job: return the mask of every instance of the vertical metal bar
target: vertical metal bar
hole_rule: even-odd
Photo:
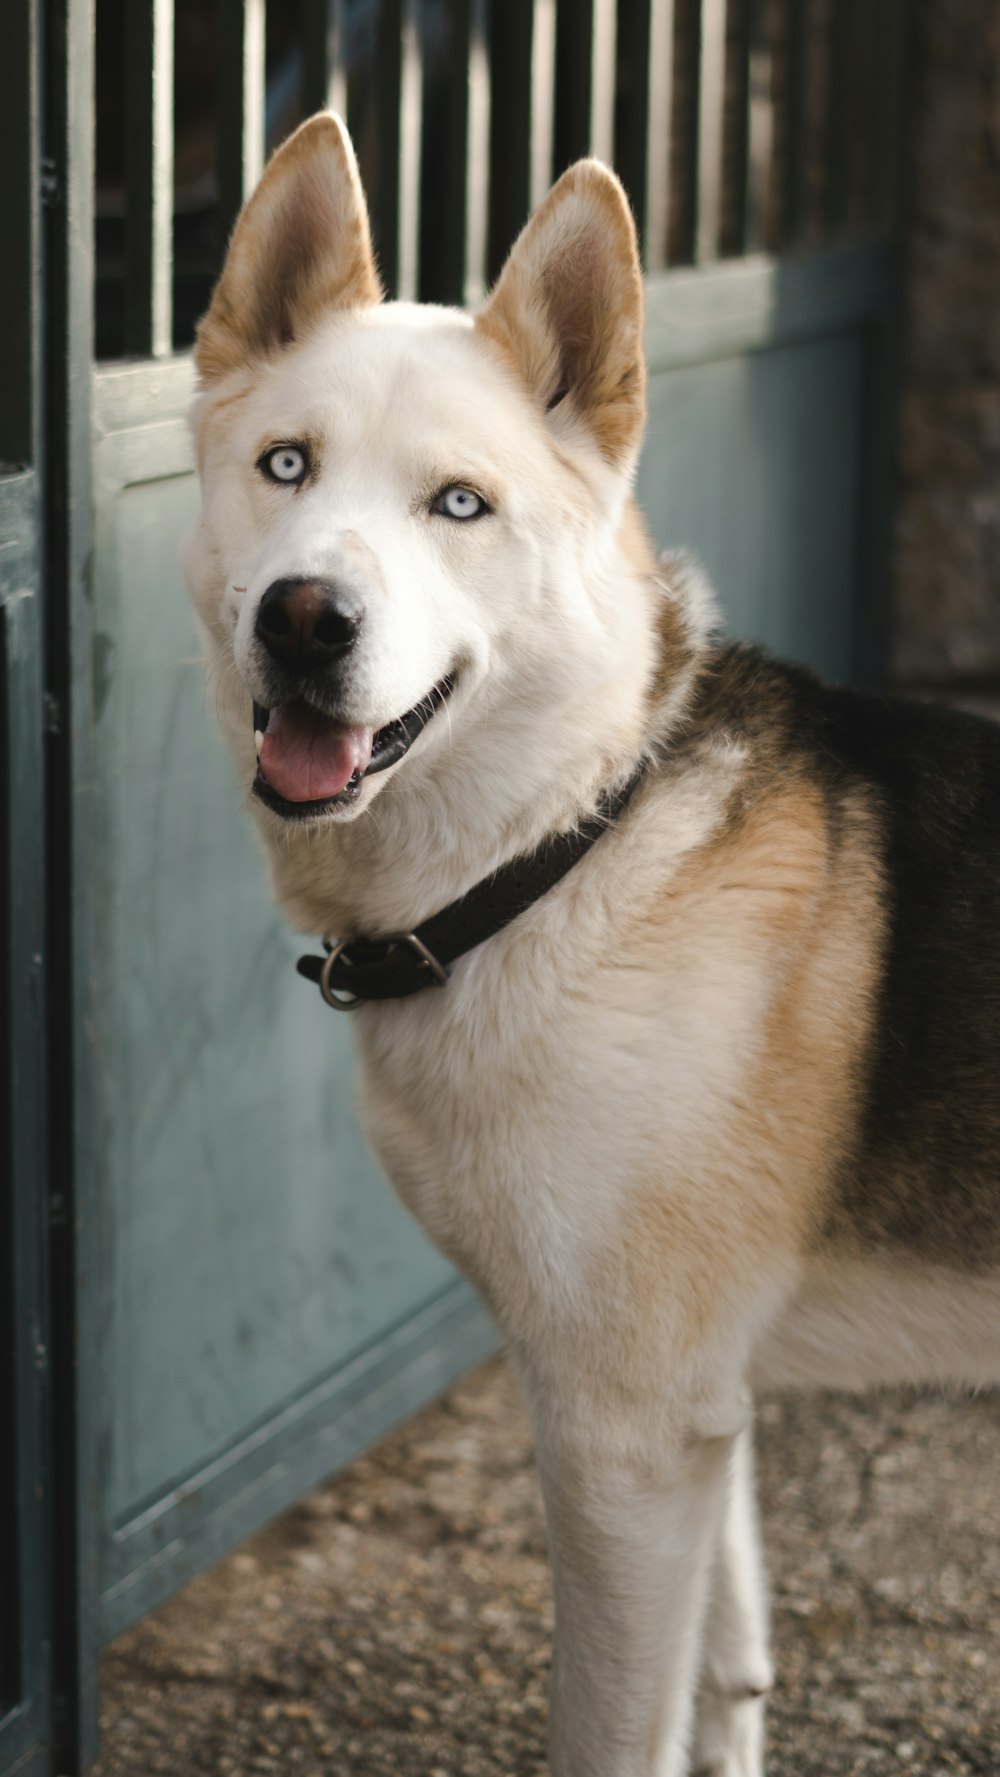
[[[530,208],[536,207],[543,199],[553,178],[554,162],[556,83],[556,39],[557,23],[556,0],[535,0],[533,35],[532,39]]]
[[[258,182],[263,168],[264,146],[265,38],[265,0],[219,0],[219,68],[224,72],[218,88],[218,142],[217,169],[219,200],[218,212],[220,241],[226,240],[244,202]]]
[[[306,115],[323,110],[333,110],[345,118],[347,110],[347,82],[344,49],[345,0],[301,0],[301,32],[303,63],[303,106]]]
[[[25,486],[24,528],[34,545],[18,566],[27,570],[23,585],[0,588],[0,1117],[0,1241],[0,1409],[4,1431],[0,1470],[0,1718],[13,1715],[6,1732],[0,1723],[0,1764],[6,1770],[28,1746],[49,1739],[50,1675],[47,1649],[51,1641],[49,1524],[50,1498],[44,1431],[50,1377],[44,1263],[48,1215],[45,1162],[42,995],[44,877],[39,807],[42,797],[40,546],[36,489]]]
[[[0,207],[0,371],[5,398],[0,409],[0,957],[0,1768],[15,1768],[51,1739],[52,1584],[47,1419],[50,1408],[46,1262],[48,1203],[44,1120],[43,934],[44,874],[40,810],[44,805],[41,662],[42,480],[44,465],[41,430],[41,316],[39,19],[36,0],[16,0],[0,11],[0,64],[9,80],[0,114],[0,158],[5,170],[4,202]]]
[[[701,0],[701,20],[698,99],[698,155],[696,259],[701,262],[714,260],[719,254],[722,213],[723,128],[726,34],[726,0]]]
[[[487,244],[489,209],[491,84],[488,27],[491,0],[473,0],[467,73],[468,89],[466,206],[466,249],[463,300],[470,307],[482,300],[486,284]]]
[[[94,919],[93,886],[83,862],[92,854],[94,821],[90,694],[94,639],[89,581],[93,556],[91,450],[94,139],[93,100],[94,0],[52,0],[46,11],[45,150],[57,199],[45,216],[46,332],[46,687],[49,706],[46,825],[48,899],[46,908],[51,1248],[52,1410],[55,1600],[55,1685],[63,1704],[57,1720],[58,1770],[77,1777],[97,1756],[100,1536],[104,1499],[102,1400],[95,1381],[100,1240],[96,1209],[100,1176],[93,1112],[95,1098],[87,1033],[94,1028],[90,957]]]
[[[24,1572],[28,1528],[22,1516],[22,1465],[25,1453],[25,1414],[20,1387],[19,1349],[23,1333],[15,1308],[19,1283],[15,1261],[20,1209],[14,1146],[13,1065],[17,1040],[11,983],[16,963],[11,942],[11,863],[14,850],[8,709],[10,674],[7,641],[8,604],[0,601],[0,1431],[0,1708],[0,1721],[24,1702],[24,1668],[27,1651],[23,1619],[24,1582],[33,1585],[34,1575]],[[0,1764],[7,1762],[0,1735]]]
[[[616,40],[617,24],[615,0],[593,0],[592,44],[591,49],[591,94],[589,140],[589,152],[610,164],[614,154],[614,126],[616,67]]]
[[[768,244],[774,152],[774,63],[772,7],[768,0],[749,0],[747,43],[746,174],[743,240],[744,251],[762,251]]]
[[[158,357],[170,354],[172,341],[174,25],[174,0],[134,0],[126,9],[126,202],[125,347],[129,354]]]
[[[39,17],[36,0],[14,0],[0,11],[0,64],[8,78],[0,115],[0,158],[5,170],[4,200],[0,210],[0,387],[0,682],[0,1767],[12,1769],[51,1739],[52,1584],[47,1419],[50,1408],[46,1262],[48,1207],[44,1104],[43,850],[40,810],[44,805],[41,662],[42,480],[44,461],[40,431],[41,330]]]
[[[399,97],[399,167],[397,242],[398,262],[398,294],[402,299],[413,300],[417,294],[420,257],[422,100],[423,91],[422,59],[417,0],[406,0],[402,22]]]
[[[529,210],[531,199],[532,132],[531,128],[534,73],[534,0],[506,0],[506,4],[493,5],[490,36],[491,102],[490,106],[488,274],[491,281],[497,277],[508,251]]]
[[[652,0],[650,11],[647,163],[646,176],[645,231],[646,266],[651,272],[666,266],[670,219],[670,180],[673,109],[675,0]]]

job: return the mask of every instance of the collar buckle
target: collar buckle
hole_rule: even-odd
[[[321,969],[318,982],[323,1001],[334,1010],[350,1013],[370,997],[362,993],[355,994],[341,984],[333,982],[333,973],[339,964],[342,971],[356,965],[349,952],[354,940],[344,940],[334,943],[324,938],[324,945],[328,952]],[[381,940],[365,940],[365,948],[369,951],[376,946],[383,951],[382,960],[387,962],[398,945],[408,945],[415,954],[419,968],[429,970],[431,978],[427,985],[445,986],[450,972],[415,932],[391,934]],[[374,960],[370,955],[365,958],[365,966],[370,968]]]

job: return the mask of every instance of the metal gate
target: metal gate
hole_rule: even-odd
[[[3,1168],[0,1189],[0,1775],[84,1770],[95,1754],[99,1647],[489,1348],[494,1336],[477,1302],[399,1210],[365,1154],[353,1123],[348,1038],[294,976],[295,943],[270,908],[258,855],[217,741],[177,562],[197,505],[186,410],[193,386],[188,347],[233,218],[270,148],[302,114],[329,103],[346,110],[358,146],[385,282],[399,294],[474,303],[552,175],[588,149],[615,161],[632,194],[647,268],[650,428],[639,488],[659,540],[696,548],[716,583],[731,624],[840,678],[872,675],[880,658],[893,304],[893,220],[905,0],[469,0],[302,0],[265,11],[264,0],[6,0],[0,12],[0,135],[8,177],[0,313],[0,873]]]

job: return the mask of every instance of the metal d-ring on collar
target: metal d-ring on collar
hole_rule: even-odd
[[[416,929],[379,938],[324,939],[326,956],[301,956],[297,966],[301,975],[318,984],[325,1004],[339,1011],[351,1011],[365,1001],[406,997],[431,986],[446,984],[451,963],[503,929],[553,887],[621,815],[642,779],[647,765],[645,759],[625,783],[602,797],[593,815],[570,831],[550,835],[530,856],[515,858],[473,886],[465,895],[433,915]]]
[[[364,1003],[367,996],[351,993],[345,988],[337,989],[332,983],[332,974],[342,957],[345,966],[350,967],[350,940],[334,943],[324,938],[324,946],[328,953],[323,963],[319,976],[319,988],[325,1003],[332,1008],[344,1012],[351,1012]],[[430,970],[434,984],[443,986],[447,983],[449,971],[432,953],[416,934],[412,932],[392,935],[381,941],[389,951],[401,944],[409,945],[423,964]]]

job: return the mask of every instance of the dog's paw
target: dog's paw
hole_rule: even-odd
[[[771,1681],[762,1674],[761,1679],[724,1690],[705,1686],[699,1695],[690,1763],[691,1777],[763,1777],[764,1698]]]

